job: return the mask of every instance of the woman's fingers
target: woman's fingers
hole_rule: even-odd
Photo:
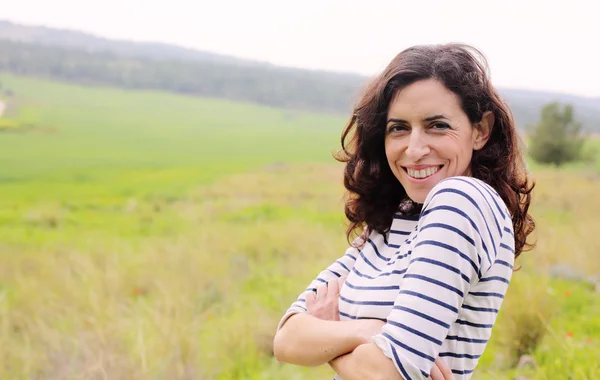
[[[442,359],[438,357],[435,362],[435,367],[437,367],[440,371],[443,376],[442,380],[453,380],[454,376],[451,370],[447,365]]]
[[[324,285],[320,285],[317,289],[317,292],[316,297],[317,301],[320,301],[325,299],[327,295],[328,287],[328,285],[326,284],[322,284]]]
[[[328,289],[327,292],[327,296],[335,298],[339,297],[339,284],[338,280],[330,280],[327,285]]]
[[[312,308],[316,301],[316,296],[315,292],[311,291],[310,291],[306,293],[305,299],[306,305],[308,310],[312,309]]]
[[[430,374],[430,379],[433,380],[445,380],[443,375],[439,368],[438,368],[437,364],[434,364]]]

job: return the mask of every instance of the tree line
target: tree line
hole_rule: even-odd
[[[51,46],[18,43],[0,39],[0,70],[19,75],[38,76],[84,84],[102,84],[134,89],[145,89],[162,90],[189,95],[218,97],[252,102],[269,106],[321,111],[349,113],[364,79],[355,75],[338,74],[316,71],[289,69],[265,65],[257,65],[253,66],[196,61],[155,60],[147,58],[125,57],[109,52],[95,52]]]

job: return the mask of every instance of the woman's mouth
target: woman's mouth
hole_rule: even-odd
[[[425,179],[435,174],[438,170],[442,168],[443,164],[438,166],[430,166],[425,168],[419,169],[415,169],[406,167],[402,167],[408,175],[410,177],[414,179],[418,179],[420,180]]]

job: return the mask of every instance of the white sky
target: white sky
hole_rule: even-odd
[[[596,2],[592,0],[525,0],[485,1],[415,0],[409,1],[393,0],[303,0],[299,1],[281,0],[59,0],[0,0],[0,19],[23,23],[81,30],[105,37],[145,41],[167,42],[203,50],[290,66],[354,72],[370,75],[377,73],[401,50],[414,44],[456,42],[469,43],[481,49],[489,60],[494,84],[503,87],[545,90],[600,97],[600,22]]]

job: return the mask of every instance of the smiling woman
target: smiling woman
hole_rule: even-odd
[[[461,109],[460,98],[449,90],[440,82],[434,79],[427,79],[410,84],[396,94],[389,107],[385,141],[385,150],[390,169],[414,202],[422,203],[433,187],[440,179],[455,176],[470,175],[470,165],[473,151],[481,149],[489,138],[494,122],[494,115],[490,110],[483,114],[480,121],[471,126],[468,116]]]
[[[526,239],[535,227],[528,210],[532,186],[518,148],[518,138],[510,112],[490,84],[485,58],[470,46],[451,44],[438,46],[417,46],[401,52],[371,84],[359,102],[342,137],[342,154],[339,159],[346,163],[344,183],[348,193],[344,211],[350,222],[346,235],[361,231],[343,256],[319,274],[280,320],[274,344],[278,360],[301,365],[329,364],[342,379],[469,379],[473,373],[489,339],[511,278],[515,259],[527,247]]]

